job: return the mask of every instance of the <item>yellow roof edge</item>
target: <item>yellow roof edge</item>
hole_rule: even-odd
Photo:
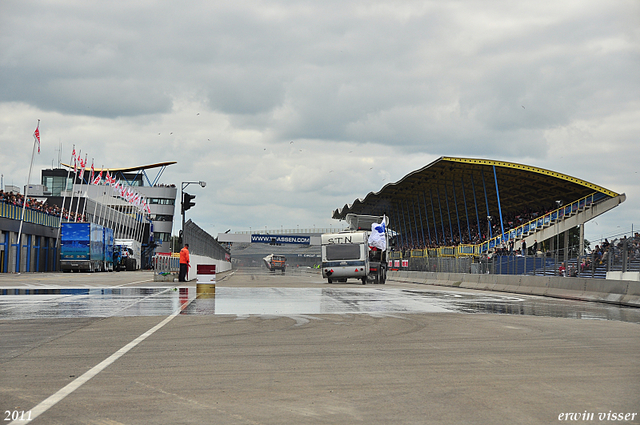
[[[557,178],[584,186],[612,197],[620,196],[615,192],[595,184],[561,173],[537,167],[516,163],[504,161],[481,159],[449,157],[441,157],[441,159],[446,161],[470,164],[482,165],[497,166],[522,170],[533,172]]]

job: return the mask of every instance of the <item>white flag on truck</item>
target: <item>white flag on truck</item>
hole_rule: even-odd
[[[381,223],[372,223],[371,229],[371,233],[368,239],[368,246],[375,247],[381,250],[386,250],[385,223],[386,220],[384,216]]]

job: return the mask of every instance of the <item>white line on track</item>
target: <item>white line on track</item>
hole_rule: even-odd
[[[112,287],[121,287],[123,286],[136,284],[141,283],[150,282],[153,280],[151,279],[147,279],[145,280],[134,282],[126,283],[114,286]]]
[[[188,301],[158,324],[139,336],[94,367],[43,401],[32,409],[29,420],[13,420],[9,425],[25,424],[35,419],[59,402],[102,371],[154,333],[163,327],[184,310],[194,299]]]

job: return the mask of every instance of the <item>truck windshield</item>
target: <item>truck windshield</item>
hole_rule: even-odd
[[[326,246],[326,257],[327,261],[344,260],[352,260],[360,258],[360,245],[356,244],[330,244]]]

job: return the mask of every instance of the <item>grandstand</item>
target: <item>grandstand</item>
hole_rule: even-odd
[[[563,235],[564,247],[562,257],[556,261],[568,261],[568,231],[577,227],[580,231],[580,246],[575,249],[581,256],[584,252],[584,223],[614,208],[626,199],[625,195],[568,175],[528,165],[495,160],[449,157],[441,157],[425,167],[410,173],[397,182],[385,185],[379,192],[372,192],[348,205],[333,211],[333,219],[345,219],[347,214],[388,215],[390,222],[389,227],[397,232],[394,258],[431,258],[490,257],[496,253],[527,254],[528,249],[522,250],[523,243],[528,247],[545,245],[549,251],[558,252],[556,235]],[[535,268],[536,260],[532,258],[530,268]],[[541,260],[540,265],[543,269],[546,263]],[[527,270],[525,259],[523,269]]]

